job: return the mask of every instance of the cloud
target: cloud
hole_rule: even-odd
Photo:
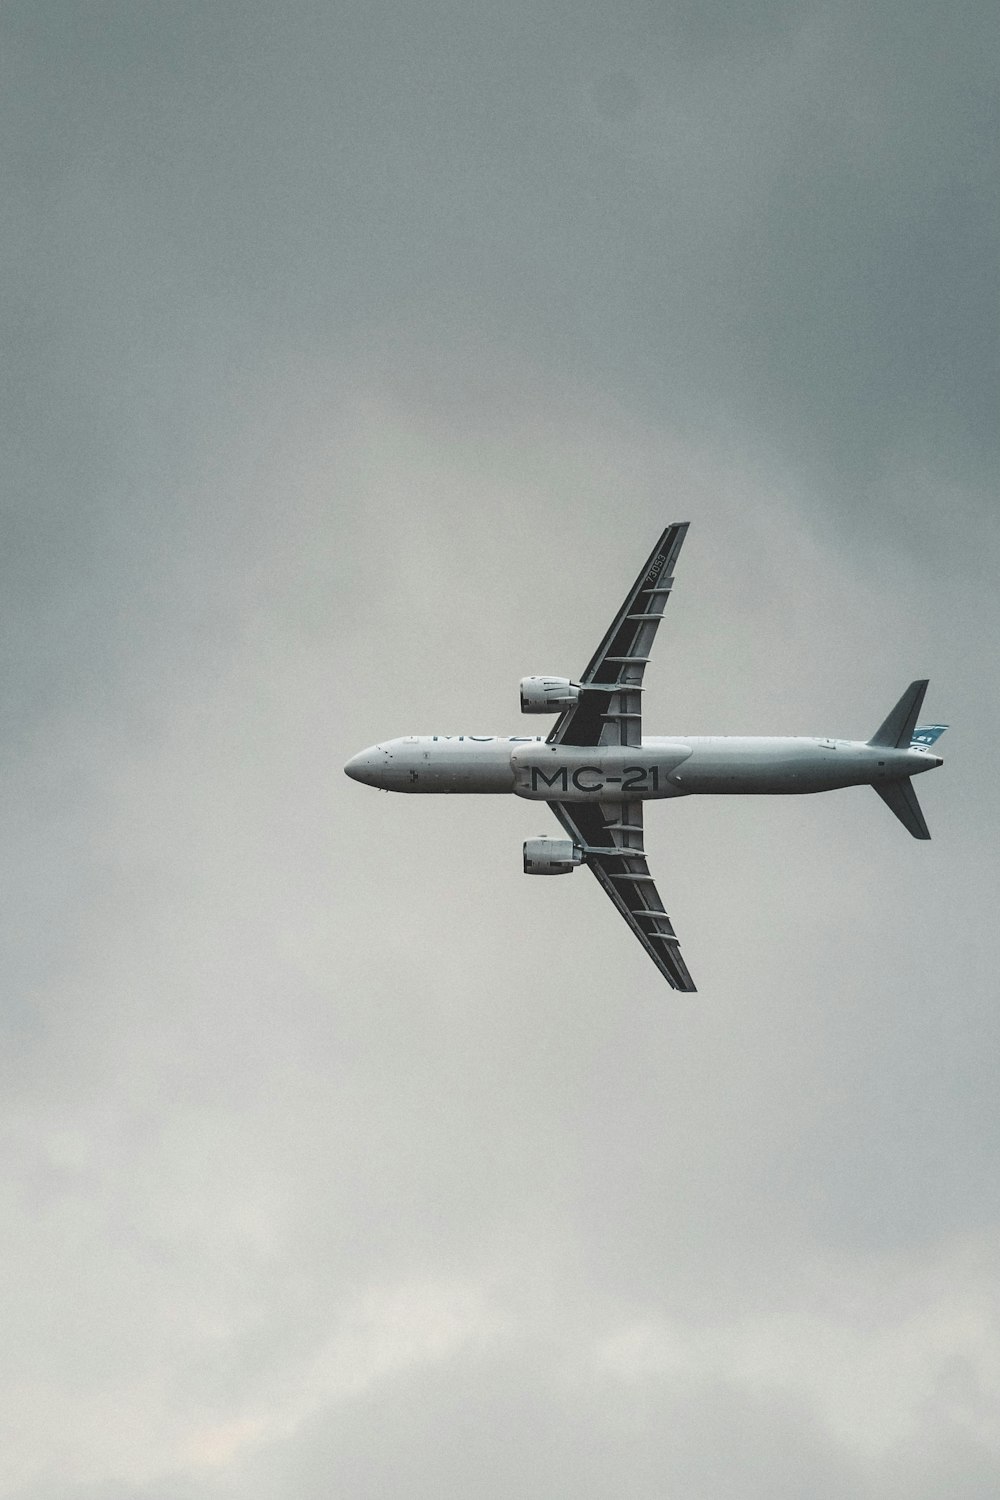
[[[989,340],[993,185],[983,100],[993,11],[981,6],[799,9],[782,6],[480,11],[431,1],[409,9],[217,6],[206,12],[6,6],[2,117],[12,156],[5,414],[12,522],[5,552],[2,1197],[6,1235],[0,1391],[17,1435],[0,1456],[0,1492],[17,1500],[214,1500],[330,1494],[481,1495],[993,1495],[997,1480],[995,958],[992,644],[996,623]],[[935,840],[916,848],[868,791],[804,799],[694,799],[648,817],[650,855],[703,994],[692,1005],[669,997],[592,882],[524,882],[517,846],[545,820],[513,799],[382,798],[342,777],[346,756],[385,733],[513,727],[519,676],[580,670],[656,529],[672,518],[693,521],[645,698],[650,726],[679,731],[870,733],[909,679],[932,677],[931,713],[951,723],[947,766],[923,793]]]

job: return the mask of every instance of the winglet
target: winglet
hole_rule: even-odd
[[[931,837],[910,778],[905,778],[879,783],[872,783],[874,789],[894,814],[903,824],[915,839],[927,840]]]
[[[869,741],[868,745],[889,748],[909,748],[919,712],[930,680],[923,679],[912,682],[887,717]]]

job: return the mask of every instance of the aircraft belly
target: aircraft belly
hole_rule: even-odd
[[[398,753],[393,769],[393,789],[413,794],[509,794],[513,789],[513,773],[510,765],[509,744],[486,736],[475,739],[425,738],[405,747]]]
[[[474,794],[509,793],[513,790],[513,775],[507,757],[501,762],[488,761],[485,756],[474,760],[457,758],[441,767],[439,786],[435,789],[447,792]]]
[[[706,795],[745,794],[780,795],[818,792],[868,782],[872,770],[847,749],[825,748],[818,744],[789,741],[754,742],[735,741],[695,745],[692,756],[675,778],[690,793]]]
[[[873,754],[882,767],[889,752],[846,742],[727,737],[680,740],[645,740],[641,746],[574,746],[540,741],[539,737],[437,736],[394,741],[379,749],[385,761],[378,783],[387,789],[415,794],[510,794],[540,801],[593,802],[608,800],[659,800],[688,795],[780,795],[817,792],[868,782],[893,771],[876,769]]]

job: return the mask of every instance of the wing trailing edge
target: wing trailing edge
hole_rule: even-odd
[[[561,825],[583,852],[583,859],[652,961],[674,989],[691,994],[697,989],[679,949],[679,942],[647,864],[643,841],[643,804],[639,802],[616,802],[596,804],[549,802],[550,807]]]

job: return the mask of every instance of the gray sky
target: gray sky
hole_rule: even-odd
[[[810,4],[628,3],[51,3],[8,0],[0,16],[4,325],[2,1212],[0,1495],[9,1500],[307,1500],[346,1496],[799,1500],[992,1500],[1000,1486],[1000,1111],[997,1104],[997,704],[997,8],[983,0]],[[548,815],[514,799],[389,799],[344,779],[342,761],[377,737],[410,732],[516,732],[519,676],[581,669],[659,527],[693,522],[645,695],[650,731],[869,734],[913,676],[932,678],[926,716],[951,721],[947,767],[920,787],[934,842],[916,845],[867,790],[814,799],[700,799],[649,809],[647,845],[701,994],[669,992],[591,881],[525,882],[519,845]]]

